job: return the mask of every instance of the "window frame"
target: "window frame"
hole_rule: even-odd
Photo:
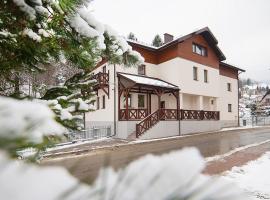
[[[130,94],[128,94],[128,108],[131,108],[132,104],[132,95]],[[126,96],[124,96],[123,103],[124,106],[122,107],[126,108]]]
[[[228,112],[231,113],[232,113],[232,104],[228,104]]]
[[[204,57],[208,57],[208,52],[207,47],[204,46],[193,42],[192,45],[192,52],[196,54]],[[197,48],[201,50],[201,53],[197,51],[196,47]]]
[[[100,97],[97,97],[96,102],[96,110],[99,110],[100,108]]]
[[[232,90],[231,83],[227,83],[227,91],[232,92]]]
[[[142,64],[143,65],[139,65],[138,68],[138,75],[146,75],[146,65]],[[139,69],[142,67],[142,70]],[[142,73],[141,74],[141,72],[142,72]]]
[[[138,94],[138,108],[145,108],[145,95],[141,94]],[[143,97],[143,106],[140,106],[140,97]]]
[[[106,73],[106,66],[105,64],[102,68],[102,73]]]
[[[204,69],[204,83],[208,83],[209,82],[208,77],[208,70]]]
[[[193,80],[198,81],[198,67],[194,66],[193,67]]]

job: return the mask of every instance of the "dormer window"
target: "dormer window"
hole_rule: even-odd
[[[193,53],[195,53],[199,55],[204,56],[206,57],[207,55],[207,49],[204,47],[198,44],[194,43],[192,45]]]

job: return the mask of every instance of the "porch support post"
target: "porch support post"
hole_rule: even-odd
[[[176,92],[176,97],[177,105],[176,103],[177,107],[177,120],[179,120],[180,116],[179,110],[180,110],[179,96],[179,91]]]
[[[126,99],[125,104],[126,102],[125,106],[126,104],[126,120],[129,120],[128,109],[128,99],[129,89],[125,89],[125,99],[126,97],[125,101]]]
[[[149,98],[149,111],[148,115],[151,114],[151,94],[148,94]]]
[[[121,110],[121,97],[124,90],[122,85],[119,79],[118,80],[118,120],[122,120],[121,117],[120,108]]]

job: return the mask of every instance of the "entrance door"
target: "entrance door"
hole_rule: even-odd
[[[165,101],[161,101],[160,103],[160,107],[161,109],[165,109]]]
[[[161,101],[160,104],[160,110],[161,108],[160,113],[160,120],[165,120],[165,112],[164,114],[165,111],[161,109],[165,109],[165,101]]]

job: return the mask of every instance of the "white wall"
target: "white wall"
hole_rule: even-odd
[[[209,67],[178,57],[158,65],[156,67],[159,72],[159,76],[158,77],[164,80],[176,85],[180,88],[182,93],[192,94],[206,96],[215,97],[219,97],[219,84],[219,70]],[[193,80],[193,66],[198,67],[198,81]],[[208,83],[204,83],[204,69],[208,70]]]
[[[224,76],[220,76],[220,97],[218,100],[218,108],[220,111],[220,119],[222,123],[222,127],[237,126],[238,122],[238,80]],[[231,91],[227,91],[227,83],[231,83]],[[228,104],[232,104],[232,112],[228,112]]]
[[[166,137],[175,136],[179,135],[179,122],[177,121],[160,121],[160,122],[150,129],[143,134],[139,139],[150,139]]]
[[[208,132],[220,130],[221,127],[220,122],[221,121],[191,121],[185,120],[187,121],[181,121],[181,135],[189,134],[193,133]]]

